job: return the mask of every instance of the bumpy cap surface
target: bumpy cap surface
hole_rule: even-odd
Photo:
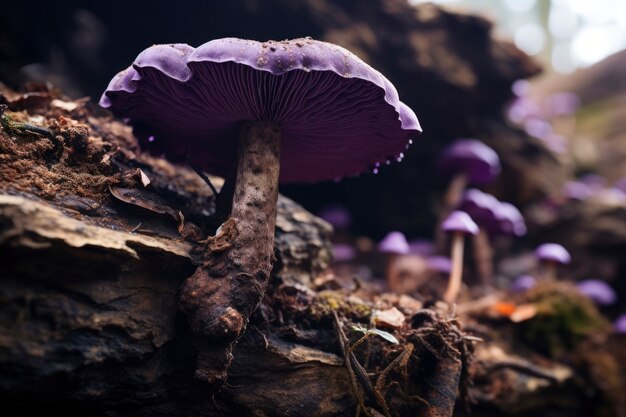
[[[444,150],[440,160],[440,168],[443,173],[447,175],[456,175],[462,173],[468,176],[468,183],[477,185],[490,183],[494,181],[500,173],[501,169],[500,160],[497,154],[494,150],[478,140],[472,139],[461,139],[456,141]]]
[[[449,232],[462,232],[467,234],[476,235],[479,230],[478,226],[472,219],[468,214],[462,211],[454,211],[445,219],[441,226],[444,231]]]
[[[262,42],[232,38],[212,40],[196,48],[183,44],[155,45],[144,50],[131,66],[114,77],[100,100],[101,106],[111,109],[116,115],[129,119],[143,145],[174,159],[184,159],[188,154],[194,163],[201,164],[211,173],[225,175],[236,161],[237,126],[246,121],[274,121],[281,126],[282,138],[280,181],[285,182],[309,182],[354,175],[374,168],[390,159],[402,159],[410,140],[422,130],[414,112],[400,101],[396,89],[385,77],[345,49],[335,45],[306,38],[278,42],[274,41]]]
[[[546,243],[539,246],[535,251],[535,256],[539,259],[545,261],[551,261],[556,262],[562,264],[569,264],[571,261],[571,256],[565,248],[559,244],[553,243]]]
[[[409,245],[404,234],[398,231],[394,231],[387,234],[379,244],[378,249],[380,252],[398,254],[408,254],[410,250]]]

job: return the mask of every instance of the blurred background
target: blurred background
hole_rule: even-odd
[[[494,148],[502,162],[502,176],[483,189],[517,206],[524,214],[529,230],[526,240],[513,244],[528,247],[548,239],[565,243],[573,253],[584,253],[591,259],[572,268],[579,277],[592,273],[625,287],[617,278],[626,274],[626,226],[623,221],[624,201],[618,192],[603,193],[601,208],[588,206],[568,191],[571,181],[594,178],[600,189],[612,189],[626,173],[626,34],[626,3],[622,0],[449,0],[430,3],[413,0],[265,0],[152,2],[67,0],[52,2],[10,2],[3,5],[0,17],[0,81],[18,90],[27,82],[51,82],[73,98],[89,96],[96,102],[113,75],[130,64],[137,54],[151,44],[181,42],[196,46],[215,38],[231,36],[261,40],[310,36],[344,46],[387,76],[396,86],[402,100],[415,110],[425,130],[401,162],[382,167],[380,173],[314,185],[283,185],[280,190],[317,214],[329,205],[343,205],[351,214],[349,233],[376,241],[392,230],[401,230],[411,239],[430,238],[436,229],[437,211],[449,179],[441,174],[436,163],[442,150],[457,138],[476,138]]]

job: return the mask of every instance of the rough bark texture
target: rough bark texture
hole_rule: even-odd
[[[276,124],[267,122],[248,123],[242,127],[239,141],[237,174],[231,214],[228,220],[220,226],[216,235],[207,240],[204,262],[185,283],[182,289],[180,302],[182,311],[188,314],[191,326],[198,344],[198,360],[196,376],[206,382],[221,384],[226,380],[226,371],[232,359],[232,351],[235,341],[243,332],[250,316],[257,307],[265,293],[274,259],[274,234],[276,215],[280,153],[280,129]]]

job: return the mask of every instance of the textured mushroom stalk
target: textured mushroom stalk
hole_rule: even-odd
[[[480,229],[477,235],[473,237],[473,246],[476,265],[476,271],[482,285],[487,286],[491,286],[493,283],[493,252],[488,233],[484,229]]]
[[[554,281],[557,279],[557,275],[558,263],[554,261],[550,260],[544,260],[543,263],[542,273],[539,277],[544,281]]]
[[[198,268],[194,274],[188,278],[182,289],[180,303],[182,311],[187,313],[199,347],[197,363],[196,377],[211,383],[222,383],[226,377],[226,371],[232,359],[232,351],[236,338],[243,332],[250,316],[257,307],[265,292],[273,263],[273,250],[278,188],[280,145],[280,129],[277,124],[269,122],[251,122],[242,126],[238,152],[238,164],[231,216],[220,228],[216,236],[208,240],[204,266]]]
[[[457,231],[453,233],[451,253],[452,265],[447,288],[442,299],[451,305],[456,300],[461,288],[462,280],[463,259],[464,249],[464,232]]]
[[[466,188],[468,184],[468,177],[465,173],[456,174],[449,184],[448,188],[444,197],[444,215],[441,217],[444,218],[448,216],[460,203],[463,192]]]

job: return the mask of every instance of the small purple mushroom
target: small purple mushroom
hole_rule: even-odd
[[[519,79],[514,82],[511,86],[511,90],[515,96],[520,97],[525,97],[529,95],[531,87],[529,81],[525,79]]]
[[[396,231],[392,231],[387,234],[381,241],[378,246],[378,250],[383,253],[402,254],[408,254],[410,249],[406,238],[402,232]]]
[[[433,242],[429,240],[418,239],[409,242],[409,249],[410,253],[423,257],[432,255],[435,251],[435,247]]]
[[[337,230],[344,230],[349,228],[352,221],[352,217],[349,210],[345,206],[337,204],[326,206],[324,207],[316,214],[320,217],[325,220],[329,223]]]
[[[578,291],[592,300],[597,304],[603,306],[614,304],[617,300],[617,294],[613,288],[603,281],[595,279],[582,280],[576,284]]]
[[[184,44],[153,45],[140,53],[131,66],[113,77],[99,103],[117,116],[129,119],[142,145],[175,160],[188,160],[213,174],[225,176],[232,192],[230,216],[207,243],[204,266],[199,267],[183,286],[180,303],[200,344],[197,377],[212,382],[224,381],[234,344],[264,294],[273,262],[273,245],[279,182],[311,182],[357,174],[371,169],[378,163],[399,157],[421,129],[415,113],[399,100],[397,91],[385,77],[344,48],[308,38],[282,41],[261,42],[231,38],[209,41],[197,48]]]
[[[408,254],[410,250],[409,245],[404,234],[398,231],[392,231],[385,236],[378,245],[378,250],[386,255],[386,270],[385,277],[392,292],[399,284],[395,266],[397,259],[401,256]]]
[[[565,182],[562,188],[562,191],[566,198],[573,200],[583,201],[589,198],[593,193],[593,192],[587,183],[572,180]]]
[[[427,266],[432,270],[447,274],[450,274],[452,270],[452,262],[450,258],[445,256],[430,256],[426,258]]]
[[[438,223],[458,207],[464,190],[469,184],[478,185],[492,183],[500,173],[501,169],[499,157],[494,150],[478,140],[472,139],[461,139],[456,141],[444,150],[439,160],[439,168],[442,173],[452,178],[445,193]],[[436,234],[436,246],[441,249],[443,245],[444,237],[439,228]]]
[[[574,114],[581,104],[580,98],[575,93],[569,92],[558,92],[549,95],[544,100],[544,107],[546,112],[550,117],[567,116]]]
[[[626,334],[626,314],[622,314],[615,320],[614,325],[614,331],[619,334]]]
[[[353,260],[356,256],[357,252],[354,246],[348,244],[342,243],[333,243],[333,259],[338,262],[345,262]]]
[[[509,203],[501,202],[491,195],[476,189],[469,189],[464,194],[459,209],[468,213],[480,228],[478,233],[473,239],[475,261],[478,275],[482,283],[488,286],[492,285],[493,267],[493,253],[490,241],[490,235],[499,235],[522,236],[526,231],[525,222],[519,210]]]
[[[597,192],[603,189],[607,186],[607,180],[602,176],[598,174],[593,173],[589,173],[580,177],[578,180],[588,186],[592,192]]]
[[[452,234],[452,246],[451,250],[452,268],[449,278],[448,285],[443,297],[444,301],[451,304],[455,301],[461,288],[463,263],[464,242],[466,234],[475,235],[478,233],[479,229],[477,225],[467,213],[460,211],[454,211],[444,221],[441,226],[442,230]]]
[[[565,265],[571,263],[571,256],[565,248],[559,244],[553,243],[545,243],[536,248],[535,255],[540,262],[544,265],[546,270],[544,275],[546,279],[551,280],[556,279],[556,270],[559,265]]]
[[[511,285],[510,290],[514,292],[523,292],[527,291],[532,288],[536,285],[537,281],[533,276],[527,275],[523,275],[514,280]]]
[[[626,177],[622,177],[613,183],[613,188],[618,189],[626,193]]]
[[[446,175],[452,176],[453,180],[450,188],[455,190],[459,197],[467,184],[482,185],[490,183],[494,181],[500,173],[501,169],[500,160],[496,152],[484,143],[474,139],[459,139],[445,149],[439,161],[440,170]],[[458,205],[458,197],[451,205]]]
[[[496,207],[495,212],[498,223],[498,227],[495,233],[519,237],[526,235],[527,230],[525,221],[520,211],[513,205],[507,202],[500,202],[500,204]]]
[[[541,114],[541,108],[535,102],[530,99],[526,97],[521,97],[512,101],[507,110],[507,116],[510,121],[517,125],[521,125],[527,120],[532,117],[539,117]]]

